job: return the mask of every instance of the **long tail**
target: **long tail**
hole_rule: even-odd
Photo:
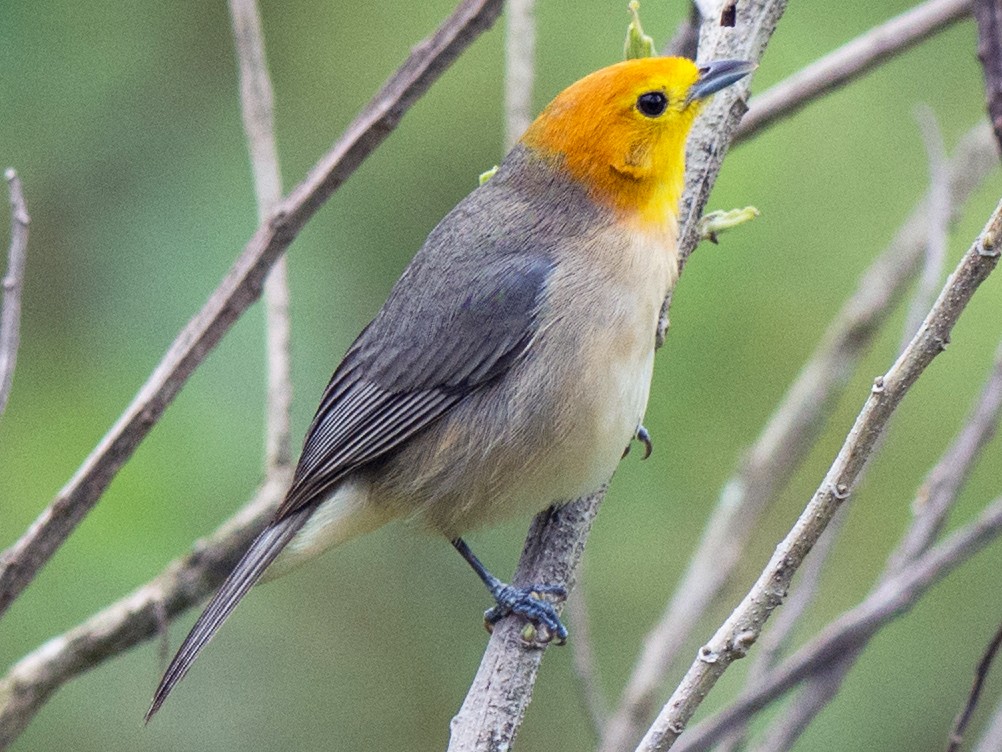
[[[145,717],[147,723],[158,710],[174,688],[185,675],[199,654],[237,605],[268,567],[303,526],[314,510],[313,506],[297,511],[269,525],[253,542],[198,619],[169,665],[156,691],[151,705]]]

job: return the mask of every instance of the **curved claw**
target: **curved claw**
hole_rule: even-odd
[[[636,433],[636,439],[643,443],[645,448],[645,452],[643,458],[645,460],[650,457],[653,451],[653,443],[649,432],[642,424],[638,426]]]
[[[642,460],[645,460],[651,456],[653,449],[653,443],[649,432],[642,424],[637,427],[633,440],[637,440],[644,444],[645,450]],[[625,458],[629,453],[631,448],[632,441],[627,445],[621,458]]]
[[[563,586],[554,584],[540,584],[522,588],[506,584],[493,594],[497,604],[484,613],[485,626],[489,632],[493,631],[493,626],[504,617],[513,614],[520,616],[525,619],[532,628],[523,631],[523,640],[530,644],[540,646],[547,644],[556,638],[556,643],[561,645],[566,642],[568,632],[558,616],[554,605],[566,599],[567,591]]]

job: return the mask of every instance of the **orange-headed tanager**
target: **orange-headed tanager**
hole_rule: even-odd
[[[284,502],[244,555],[195,624],[166,671],[147,717],[157,710],[243,596],[267,570],[270,577],[326,549],[398,518],[413,518],[450,540],[483,580],[497,603],[486,615],[491,624],[512,612],[534,623],[543,639],[567,637],[552,602],[564,594],[560,586],[511,587],[491,575],[460,538],[464,531],[522,513],[531,513],[588,494],[608,480],[632,438],[640,433],[651,381],[657,324],[662,303],[678,276],[678,203],[683,189],[685,140],[705,98],[750,73],[754,64],[727,59],[700,66],[684,58],[654,58],[628,60],[593,73],[564,90],[546,107],[488,181],[462,200],[434,229],[393,288],[383,307],[350,347],[323,394]]]

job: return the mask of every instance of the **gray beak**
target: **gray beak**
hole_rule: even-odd
[[[756,63],[748,61],[729,59],[715,61],[699,66],[700,77],[690,90],[687,100],[692,101],[705,98],[731,85],[750,73],[758,67]]]

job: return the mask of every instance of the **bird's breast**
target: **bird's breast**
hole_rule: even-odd
[[[651,383],[656,328],[662,302],[678,271],[673,243],[641,234],[602,233],[591,235],[573,249],[574,257],[557,258],[541,307],[537,332],[523,358],[492,384],[466,398],[446,416],[372,473],[373,499],[403,515],[411,515],[449,536],[512,516],[535,513],[554,503],[569,501],[595,490],[610,478],[645,412]]]
[[[673,234],[637,233],[625,238],[619,235],[599,239],[587,264],[567,269],[565,280],[554,280],[554,308],[568,312],[563,321],[564,331],[554,325],[553,337],[571,343],[575,351],[572,357],[577,366],[563,377],[573,386],[567,391],[576,395],[574,412],[563,448],[569,499],[595,489],[609,478],[643,417],[650,393],[657,323],[664,298],[677,277],[678,267]]]

